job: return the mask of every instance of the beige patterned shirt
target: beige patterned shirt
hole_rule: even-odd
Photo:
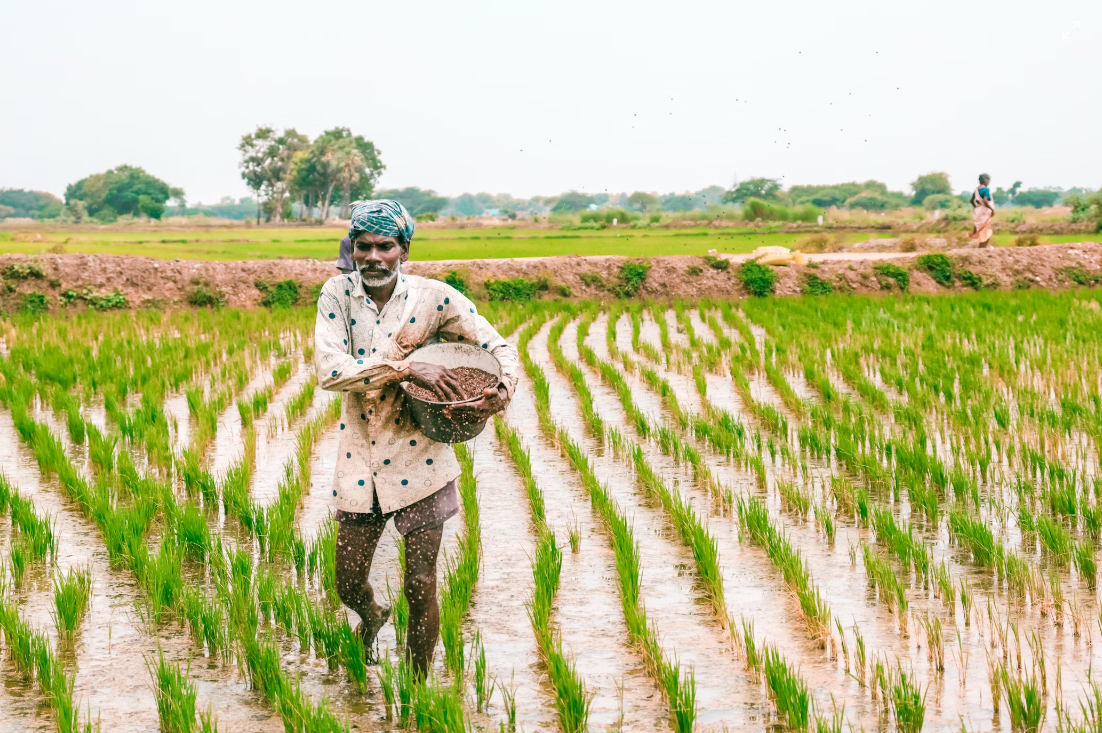
[[[319,385],[326,390],[344,392],[339,452],[332,489],[335,508],[350,512],[371,512],[373,488],[383,512],[393,512],[431,495],[461,474],[452,446],[427,439],[403,408],[403,393],[398,385],[407,377],[405,357],[420,346],[441,341],[455,341],[476,344],[492,352],[502,366],[502,382],[511,398],[518,380],[519,359],[515,348],[507,343],[464,295],[443,282],[400,273],[393,294],[380,312],[364,291],[359,271],[333,277],[324,284],[319,298],[315,332],[315,363]]]

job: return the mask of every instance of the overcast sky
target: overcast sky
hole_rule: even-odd
[[[945,169],[957,190],[970,189],[978,172],[991,172],[995,185],[1102,187],[1102,75],[1102,2],[778,2],[770,3],[645,1],[358,2],[69,2],[0,0],[0,39],[5,69],[0,102],[0,187],[26,187],[62,194],[68,183],[120,164],[136,165],[186,190],[190,203],[248,194],[237,168],[239,137],[260,124],[294,128],[311,136],[341,125],[375,142],[387,167],[381,185],[430,187],[446,195],[483,191],[528,196],[569,190],[679,192],[754,176],[781,177],[786,186],[878,178],[901,190],[919,173]]]

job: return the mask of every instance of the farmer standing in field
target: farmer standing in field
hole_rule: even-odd
[[[323,389],[344,392],[338,457],[332,491],[337,510],[336,583],[341,601],[361,617],[357,632],[369,649],[391,611],[376,601],[368,577],[375,549],[389,518],[405,540],[404,594],[410,608],[406,655],[417,675],[427,674],[438,637],[437,564],[444,522],[459,511],[456,482],[461,470],[450,445],[429,440],[404,410],[399,382],[408,381],[433,391],[443,402],[464,399],[456,374],[440,366],[404,360],[414,349],[440,340],[477,344],[493,353],[502,367],[502,382],[495,388],[487,388],[479,400],[450,408],[451,419],[461,423],[482,421],[506,408],[518,380],[519,357],[465,296],[442,282],[402,273],[402,263],[407,262],[415,222],[400,202],[378,199],[353,205],[350,232],[353,270],[327,280],[319,297],[315,336],[317,380]]]
[[[979,184],[974,191],[971,198],[975,231],[969,236],[978,242],[978,247],[987,247],[989,241],[993,234],[992,222],[995,211],[989,185],[991,177],[987,174],[980,174],[979,179]]]

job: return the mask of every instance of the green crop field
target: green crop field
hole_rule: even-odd
[[[728,253],[746,253],[766,244],[793,247],[802,235],[754,229],[674,229],[575,231],[540,229],[487,228],[483,229],[420,229],[411,248],[412,260],[503,258],[567,255],[614,255],[648,257],[670,255],[704,255],[712,249]],[[0,231],[0,253],[37,254],[53,250],[69,253],[104,253],[149,256],[163,259],[240,260],[295,258],[334,259],[343,230],[330,228],[241,228],[226,229],[163,231]],[[847,243],[893,236],[889,233],[846,233]],[[1042,236],[1041,243],[1061,243],[1083,241],[1083,235]],[[997,235],[996,244],[1010,244],[1014,235]]]
[[[482,311],[520,351],[523,372],[513,401],[479,437],[457,448],[462,513],[445,524],[440,575],[441,643],[428,683],[416,683],[403,656],[410,612],[403,604],[403,545],[388,531],[369,572],[377,593],[395,608],[376,648],[364,649],[335,580],[336,531],[329,500],[344,396],[317,389],[312,347],[313,308],[68,313],[58,318],[18,315],[0,325],[7,349],[0,359],[0,676],[0,729],[223,731],[469,730],[666,731],[1047,730],[1087,733],[1102,729],[1102,689],[1092,676],[1102,509],[1102,327],[1097,290],[656,302],[486,304]]]

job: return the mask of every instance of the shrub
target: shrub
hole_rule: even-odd
[[[624,209],[608,209],[606,210],[580,212],[579,219],[581,223],[591,223],[611,225],[614,219],[620,224],[629,224],[632,220],[632,215]]]
[[[1019,277],[1015,279],[1013,286],[1015,290],[1028,290],[1032,287],[1032,283],[1027,279],[1023,277]]]
[[[8,279],[17,280],[25,280],[31,278],[36,278],[40,279],[44,277],[44,271],[39,263],[31,262],[29,263],[15,263],[7,265],[4,270],[4,277]]]
[[[698,276],[703,273],[703,268],[699,266],[693,265],[687,268],[687,273],[691,276]]]
[[[1081,286],[1092,286],[1098,284],[1102,278],[1098,273],[1089,272],[1083,269],[1081,265],[1077,265],[1070,267],[1065,267],[1058,272],[1062,277]]]
[[[915,237],[911,236],[902,239],[900,246],[900,252],[915,252],[917,249],[917,241]]]
[[[763,201],[755,198],[749,198],[743,204],[742,215],[745,220],[780,221],[796,221],[813,222],[817,221],[817,217],[823,213],[822,209],[811,204],[806,204],[800,207],[788,207]]]
[[[483,284],[491,301],[504,301],[520,303],[526,302],[536,298],[538,293],[549,289],[549,283],[546,277],[534,280],[521,277],[501,280],[487,279]]]
[[[833,293],[833,283],[814,274],[809,273],[806,277],[802,291],[804,294],[813,296],[828,295]]]
[[[198,307],[210,307],[215,308],[224,306],[226,302],[224,294],[220,291],[206,285],[199,285],[190,292],[187,298],[187,302],[191,305]]]
[[[971,214],[964,208],[959,207],[949,209],[945,212],[944,219],[951,222],[958,222],[965,221],[971,218]]]
[[[967,286],[977,290],[981,289],[983,286],[983,280],[978,274],[966,269],[962,269],[958,271],[957,276],[962,283]]]
[[[724,271],[728,270],[730,265],[730,261],[726,259],[708,255],[703,258],[704,259],[704,260],[708,266],[715,270]]]
[[[923,201],[923,206],[926,210],[931,211],[940,209],[945,210],[956,208],[961,208],[961,201],[955,196],[947,194],[933,194],[926,197]]]
[[[86,302],[93,308],[97,310],[104,310],[123,309],[128,307],[128,301],[124,293],[117,290],[105,295],[98,295],[92,292],[89,288],[85,288],[78,297]]]
[[[62,307],[66,307],[76,302],[79,297],[75,290],[69,289],[62,292],[59,296],[59,301]]]
[[[1037,234],[1023,234],[1015,238],[1014,243],[1014,247],[1028,247],[1039,246],[1041,243]]]
[[[824,253],[833,241],[826,233],[817,233],[802,237],[796,241],[794,249],[807,253]]]
[[[279,282],[273,285],[262,281],[255,281],[254,286],[264,294],[260,302],[261,305],[271,308],[285,308],[293,306],[298,300],[300,296],[300,284],[296,281],[291,279]]]
[[[588,230],[599,230],[607,227],[607,223],[603,222],[585,221],[581,221],[577,223],[570,221],[564,221],[559,228],[563,231]]]
[[[415,222],[434,222],[438,220],[438,216],[437,212],[433,212],[423,212],[415,216]]]
[[[928,254],[917,257],[917,267],[928,274],[936,282],[944,287],[948,288],[952,287],[953,279],[952,262],[943,254]]]
[[[654,224],[661,222],[661,214],[657,213],[653,213],[648,216],[649,223]]]
[[[23,295],[20,310],[22,312],[38,315],[49,311],[49,298],[46,294],[38,292],[31,292]]]
[[[626,298],[634,296],[642,285],[651,266],[648,261],[636,262],[629,261],[624,263],[620,271],[617,283],[610,289],[618,298]]]
[[[452,287],[465,296],[469,295],[470,289],[465,277],[459,272],[455,270],[449,270],[446,274],[443,280],[444,283]]]
[[[581,273],[579,276],[584,286],[589,287],[595,287],[602,290],[605,286],[605,280],[600,274],[591,272],[589,273]]]
[[[905,291],[909,290],[909,273],[907,269],[899,266],[887,263],[882,263],[874,266],[874,272],[879,276],[878,280],[882,289],[890,289],[891,287],[889,280],[894,280],[900,290]]]
[[[739,267],[738,277],[743,287],[752,295],[756,297],[765,297],[773,293],[778,276],[772,267],[759,264],[754,260],[748,260]]]
[[[571,286],[564,284],[559,284],[556,289],[558,293],[561,297],[568,298],[572,296],[572,290]]]
[[[1024,223],[1025,219],[1024,213],[1019,210],[1012,210],[1004,214],[1000,214],[1000,218],[1007,223]]]

